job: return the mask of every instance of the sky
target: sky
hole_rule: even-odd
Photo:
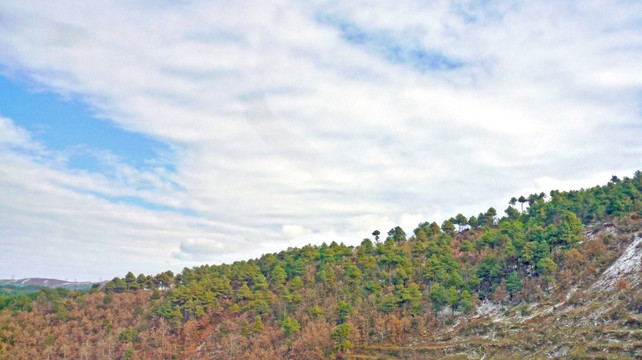
[[[101,2],[0,0],[0,278],[46,277],[95,281],[134,272],[149,274],[195,266],[243,260],[293,247],[336,241],[355,246],[377,229],[384,233],[398,224],[409,233],[422,221],[442,221],[460,212],[469,217],[494,206],[501,215],[510,197],[605,184],[612,175],[631,176],[642,165],[642,3],[638,1],[298,1],[117,1]]]

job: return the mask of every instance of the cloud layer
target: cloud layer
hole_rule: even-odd
[[[422,220],[442,220],[462,210],[474,214],[492,205],[503,208],[508,197],[531,191],[549,191],[551,186],[588,186],[607,181],[611,174],[632,175],[642,154],[642,67],[641,4],[626,1],[540,2],[501,1],[490,4],[475,1],[397,2],[259,2],[95,3],[23,1],[0,3],[0,61],[4,74],[39,89],[82,100],[101,118],[122,129],[146,135],[169,146],[171,167],[149,165],[133,166],[96,148],[96,160],[108,164],[103,172],[73,170],[45,143],[37,143],[18,122],[0,118],[0,276],[108,277],[130,270],[149,273],[205,262],[231,261],[306,243],[336,240],[357,243],[376,228],[383,232],[400,223],[409,232]]]

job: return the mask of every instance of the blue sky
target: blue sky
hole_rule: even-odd
[[[34,142],[41,144],[50,152],[49,157],[57,157],[68,171],[82,171],[101,174],[108,177],[118,177],[116,164],[126,164],[136,169],[159,168],[169,173],[173,172],[173,166],[170,160],[172,151],[166,144],[139,133],[125,130],[116,126],[106,118],[102,118],[86,104],[72,97],[66,97],[38,87],[25,81],[7,77],[0,77],[0,114],[11,119],[30,134]],[[194,215],[189,209],[159,205],[149,200],[144,200],[134,196],[110,196],[97,191],[86,192],[111,202],[129,204],[157,211],[173,211],[188,215]],[[144,188],[144,184],[138,186]]]
[[[107,119],[99,117],[88,105],[73,97],[67,98],[27,82],[0,76],[0,114],[13,120],[31,134],[35,141],[45,144],[48,149],[58,152],[71,153],[67,165],[71,168],[92,171],[104,170],[101,165],[90,153],[107,152],[137,167],[160,161],[160,154],[166,154],[169,150],[167,145],[142,134],[127,131],[117,127]]]
[[[204,1],[156,6],[126,3],[83,4],[60,0],[53,9],[47,1],[0,3],[0,182],[0,277],[52,277],[95,281],[132,272],[154,273],[207,263],[231,262],[310,243],[340,241],[355,245],[378,228],[382,233],[399,224],[409,233],[419,222],[440,221],[462,211],[468,217],[493,206],[502,212],[511,196],[604,184],[612,175],[627,176],[640,168],[642,128],[641,101],[642,5],[635,2],[588,1],[453,1],[422,2],[272,2],[228,3]]]

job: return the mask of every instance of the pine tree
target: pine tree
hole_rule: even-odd
[[[252,327],[252,332],[257,333],[261,333],[263,330],[263,325],[261,317],[258,314],[256,317],[255,315],[254,323]]]
[[[512,271],[509,275],[506,280],[506,289],[511,295],[512,296],[521,291],[522,285],[522,281],[517,271]]]
[[[352,331],[352,327],[347,323],[344,323],[337,326],[331,334],[331,338],[336,342],[334,348],[339,351],[345,351],[354,347],[348,339]]]

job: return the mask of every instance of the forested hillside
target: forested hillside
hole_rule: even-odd
[[[604,186],[566,192],[561,191],[513,197],[501,217],[493,207],[479,214],[458,214],[440,224],[426,221],[410,232],[397,227],[385,232],[375,231],[356,248],[333,242],[319,246],[310,245],[231,264],[198,266],[174,275],[171,270],[154,276],[129,273],[89,292],[44,289],[29,296],[0,296],[0,359],[186,359],[199,358],[238,359],[431,358],[474,358],[484,352],[498,358],[511,358],[523,351],[523,357],[537,357],[528,344],[542,340],[533,334],[555,328],[531,322],[549,318],[531,315],[544,304],[588,306],[598,290],[614,296],[622,304],[617,313],[604,312],[609,318],[598,324],[617,324],[617,329],[640,329],[642,294],[624,277],[599,289],[589,288],[619,256],[642,227],[642,173],[638,170],[632,178],[613,178]],[[513,338],[523,342],[523,348],[512,342],[499,346],[507,337],[497,335],[496,323],[483,322],[490,316],[505,316],[503,324],[515,330]],[[584,336],[584,353],[577,352],[578,344],[567,344],[567,351],[560,350],[559,357],[581,356],[590,350],[590,336]],[[618,356],[638,357],[640,348],[622,348]],[[552,348],[560,348],[565,338],[558,334],[547,340]],[[579,322],[563,325],[577,330]],[[509,325],[519,317],[519,325]],[[483,337],[491,331],[494,337]]]

